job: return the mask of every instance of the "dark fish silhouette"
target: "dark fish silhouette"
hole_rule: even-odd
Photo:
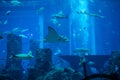
[[[52,27],[48,26],[48,33],[44,40],[44,42],[54,43],[55,42],[67,42],[68,40],[68,38],[64,36],[60,36]]]
[[[0,34],[0,39],[4,39],[3,38]]]

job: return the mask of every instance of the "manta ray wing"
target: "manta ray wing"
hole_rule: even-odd
[[[59,37],[58,33],[54,30],[56,29],[53,29],[53,28],[49,26],[48,29],[48,36],[53,37]]]
[[[58,41],[60,37],[56,31],[51,27],[49,25],[48,30],[48,34],[45,38],[45,42],[58,42]]]

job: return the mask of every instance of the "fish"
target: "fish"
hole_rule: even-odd
[[[58,24],[58,20],[55,18],[51,18],[50,21],[51,22],[54,24]]]
[[[15,28],[13,28],[10,32],[14,34],[20,33],[21,29],[17,27]]]
[[[19,37],[26,38],[27,38],[29,37],[23,34],[19,34]]]
[[[88,64],[90,66],[95,65],[95,62],[91,61],[89,61]]]
[[[4,14],[8,15],[12,12],[9,10]]]
[[[15,29],[14,27],[12,31],[15,32],[19,30],[20,29],[16,27]]]
[[[4,39],[3,38],[0,34],[0,39]]]
[[[24,59],[22,60],[26,59],[25,60],[27,59],[28,60],[33,58],[35,56],[32,55],[32,51],[30,51],[26,54],[22,53],[14,55],[11,55],[10,58],[15,59]]]
[[[6,32],[3,32],[3,34],[10,34],[12,32],[8,31],[4,31]]]
[[[68,38],[64,36],[59,35],[55,30],[56,29],[54,29],[50,26],[48,26],[48,34],[46,36],[45,35],[44,42],[54,43],[55,42],[68,42]]]
[[[51,22],[55,25],[60,26],[61,26],[61,25],[56,18],[51,18],[50,21]]]
[[[41,7],[37,10],[37,14],[41,13],[45,8],[46,7]]]
[[[11,29],[13,30],[8,31],[4,31],[3,34],[10,34],[10,33],[14,34],[18,34],[19,32],[19,36],[26,38],[28,37],[24,35],[23,34],[23,33],[28,31],[30,29],[21,29],[17,27],[15,28]],[[20,33],[21,33],[21,34],[20,35]]]
[[[98,68],[92,67],[90,67],[91,73],[96,74],[100,72],[96,69]]]
[[[76,54],[82,57],[84,57],[86,54],[87,56],[90,50],[85,48],[77,48],[72,51],[74,55],[75,54]]]
[[[3,34],[8,34],[12,33],[15,34],[19,32],[20,31],[19,28],[14,28],[10,31],[4,31]]]
[[[67,19],[68,17],[69,16],[61,15],[53,15],[52,18],[63,19]]]
[[[65,15],[64,15],[62,11],[58,12],[57,14],[53,14],[52,17],[52,18],[61,19],[67,19],[69,17]]]
[[[18,6],[23,5],[21,4],[23,3],[18,0],[11,0],[10,3],[12,6]]]
[[[26,32],[30,29],[24,29],[20,31],[22,32],[20,33]]]
[[[0,24],[2,24],[2,21],[0,21]]]
[[[56,52],[55,51],[54,55],[60,55],[61,53],[61,49],[58,48]]]
[[[62,13],[64,12],[61,11],[57,13],[52,15],[51,19],[50,17],[50,22],[54,23],[53,24],[58,26],[59,28],[61,25],[58,20],[61,19],[68,19],[68,16]]]
[[[98,14],[91,13],[84,11],[77,11],[77,14],[84,14],[95,17],[104,18],[106,16],[102,16]]]
[[[5,26],[8,22],[8,20],[5,20],[3,23]]]
[[[77,48],[72,51],[75,53],[84,53],[89,52],[89,49],[81,48]]]

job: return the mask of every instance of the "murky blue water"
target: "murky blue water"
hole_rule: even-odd
[[[45,48],[50,48],[52,51],[53,59],[53,63],[57,66],[61,65],[59,64],[61,60],[57,60],[60,59],[55,55],[73,55],[82,56],[82,57],[86,55],[110,55],[112,51],[120,51],[120,42],[119,44],[120,38],[120,8],[119,10],[120,5],[120,1],[118,0],[32,0],[34,1],[28,0],[1,0],[0,3],[0,37],[1,35],[0,42],[0,63],[1,67],[0,68],[1,70],[5,67],[6,63],[6,59],[8,58],[7,53],[9,53],[8,48],[8,41],[7,37],[9,33],[10,34],[16,35],[22,38],[22,49],[18,52],[21,53],[27,53],[31,50],[30,45],[30,40],[32,40],[36,42],[37,43],[37,47],[47,49]],[[34,66],[35,62],[34,60],[28,61],[30,60],[24,60],[22,64],[26,71],[26,69],[30,63],[30,66]],[[66,63],[62,66],[67,66],[67,67],[71,64],[64,62]],[[35,55],[35,51],[33,55],[34,57]],[[58,64],[56,63],[59,62]]]

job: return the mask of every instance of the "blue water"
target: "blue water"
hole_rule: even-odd
[[[4,32],[8,31],[15,34],[16,35],[23,35],[22,42],[23,40],[22,51],[20,52],[27,53],[29,50],[29,40],[33,39],[31,40],[39,41],[39,47],[42,48],[50,48],[52,51],[53,55],[59,54],[62,55],[79,55],[79,53],[73,53],[73,49],[74,51],[77,47],[78,48],[88,49],[89,51],[87,55],[110,55],[111,51],[115,50],[120,51],[120,21],[120,1],[118,0],[37,0],[33,1],[23,0],[16,0],[20,3],[16,4],[11,2],[15,0],[0,0],[0,36],[3,36],[3,39],[0,39],[0,59],[5,59],[6,61],[7,51],[7,47],[6,49],[7,41],[7,34]],[[63,35],[68,38],[69,41],[67,42],[44,43],[44,38],[48,33],[48,26],[51,26],[59,35]],[[58,18],[53,19],[52,16],[61,13],[66,16],[68,17],[66,18]],[[5,66],[5,61],[0,61],[1,66],[3,63]],[[15,28],[19,28],[19,31],[15,32],[14,31]],[[24,30],[27,29],[25,32],[19,32],[23,30]],[[8,13],[6,12],[11,11]],[[79,12],[81,13],[76,13]]]
[[[100,1],[91,0],[87,1],[87,4],[86,3],[82,4],[84,9],[84,4],[86,4],[87,6],[86,8],[89,13],[97,14],[105,17],[102,20],[101,18],[87,15],[79,15],[75,13],[75,10],[79,10],[79,6],[80,6],[78,2],[83,0],[73,1],[54,1],[56,0],[51,1],[47,0],[49,1],[20,1],[21,3],[20,5],[12,6],[14,5],[10,4],[10,1],[1,2],[0,11],[1,9],[0,21],[3,22],[0,24],[1,28],[0,30],[1,34],[6,31],[9,31],[17,27],[23,29],[30,29],[24,33],[24,35],[29,34],[33,34],[32,38],[36,40],[39,39],[40,34],[39,20],[39,16],[43,16],[44,24],[43,22],[44,32],[44,37],[47,33],[47,29],[48,25],[52,26],[59,34],[67,36],[72,41],[69,45],[68,43],[61,44],[63,43],[56,43],[60,45],[56,47],[59,48],[61,48],[62,53],[65,54],[70,54],[69,47],[71,44],[71,47],[72,49],[77,48],[84,47],[84,44],[81,44],[85,42],[85,48],[89,48],[93,49],[93,54],[111,54],[109,53],[113,50],[119,50],[119,34],[120,36],[119,29],[119,11],[120,13],[119,6],[119,2],[118,0],[114,1],[113,0],[105,1],[104,0]],[[69,16],[69,18],[67,19],[59,19],[58,22],[59,22],[61,26],[56,25],[51,22],[50,21],[52,15],[57,13],[59,12],[62,11],[65,15]],[[81,23],[77,17],[81,17],[79,16],[87,16],[88,20],[85,22]],[[83,27],[87,25],[88,29],[85,34],[82,34],[82,27]],[[74,37],[69,35],[74,35],[74,32],[76,33],[75,35],[82,35],[79,40],[79,37]],[[9,15],[5,15],[7,11],[11,11]],[[5,45],[4,38],[1,42],[3,41],[4,44],[0,44],[1,45]],[[37,11],[41,8],[43,8],[43,10],[40,10],[38,13]],[[7,21],[7,23],[5,24],[3,23],[6,19]],[[63,46],[66,47],[67,50],[64,50]],[[49,45],[56,46],[56,44],[55,44],[51,44]],[[71,16],[75,18],[76,19],[71,18],[70,19]],[[81,32],[79,32],[79,30],[81,27]],[[77,32],[73,31],[74,30],[78,31]],[[86,37],[86,33],[88,36]],[[85,36],[86,38],[85,40],[84,41]],[[61,4],[58,6],[56,5]],[[46,45],[45,43],[45,45],[44,48]],[[71,7],[72,5],[72,9]],[[71,25],[71,29],[70,27]],[[86,43],[85,41],[86,39]]]

